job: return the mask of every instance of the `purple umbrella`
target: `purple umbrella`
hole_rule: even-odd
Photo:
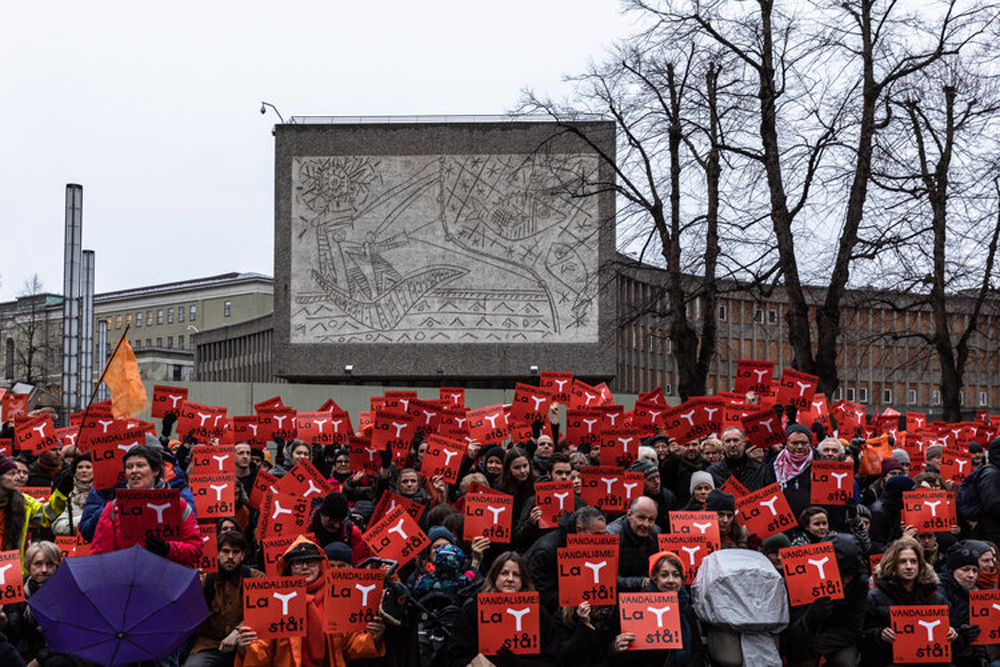
[[[55,651],[66,653],[104,665],[114,665],[162,658],[174,652],[209,615],[197,572],[153,554],[139,546],[104,554],[65,559],[53,575],[27,602],[44,631],[47,643]]]

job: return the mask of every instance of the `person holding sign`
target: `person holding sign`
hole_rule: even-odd
[[[192,508],[182,496],[180,502],[180,526],[174,526],[177,531],[177,539],[168,541],[155,536],[147,536],[143,545],[152,553],[189,567],[194,567],[202,553],[203,545],[196,518]],[[136,445],[126,453],[123,462],[127,488],[133,490],[167,489],[168,485],[163,480],[163,459],[158,449],[144,445]],[[115,551],[131,546],[125,537],[117,499],[105,504],[95,529],[91,547],[91,555]]]
[[[472,598],[463,607],[457,620],[444,664],[466,666],[480,654],[480,634],[482,630],[478,598]],[[524,560],[518,552],[506,551],[495,559],[485,578],[481,593],[518,593],[534,591],[530,574]],[[559,665],[560,661],[553,651],[554,625],[550,614],[539,604],[538,636],[538,650],[530,654],[501,649],[497,654],[487,656],[496,667],[534,667],[544,665]],[[513,615],[523,613],[522,609],[512,609]]]
[[[46,639],[33,614],[29,613],[27,603],[23,601],[18,603],[3,605],[3,611],[8,619],[3,631],[21,655],[27,661],[37,657],[41,663],[58,655],[47,647]],[[54,543],[47,541],[33,542],[27,549],[25,555],[29,573],[24,582],[24,597],[29,598],[41,588],[57,569],[62,560],[62,552]]]
[[[946,555],[944,569],[940,571],[938,591],[948,600],[951,618],[959,637],[952,644],[952,660],[959,665],[979,665],[988,663],[985,647],[971,644],[980,636],[981,626],[970,623],[970,591],[976,588],[976,583],[979,573],[979,560],[975,551],[964,541],[952,546]]]
[[[645,592],[675,593],[678,599],[682,647],[674,649],[646,650],[635,653],[628,651],[642,645],[634,633],[626,632],[618,634],[612,642],[611,649],[614,656],[613,663],[625,665],[683,667],[702,663],[702,648],[697,627],[697,621],[688,591],[684,587],[684,567],[678,555],[668,551],[660,551],[649,557],[649,585],[645,588]]]
[[[383,638],[385,626],[381,618],[367,624],[365,632],[325,632],[325,607],[329,590],[327,574],[330,568],[326,554],[312,541],[300,535],[283,554],[278,569],[278,576],[304,577],[306,584],[306,635],[270,640],[258,638],[254,628],[242,624],[237,644],[240,655],[236,664],[240,667],[304,667],[308,666],[345,667],[349,661],[381,657],[386,653]],[[275,609],[275,620],[280,620],[281,610]]]
[[[730,477],[734,477],[751,492],[758,490],[775,482],[775,471],[770,465],[748,458],[746,450],[747,445],[744,430],[738,427],[732,426],[723,430],[721,437],[724,454],[724,459],[711,465],[707,470],[713,477],[717,489],[721,488]]]
[[[801,510],[798,518],[799,527],[790,539],[793,546],[800,546],[810,544],[815,544],[824,540],[830,532],[827,510],[822,507],[814,505]]]
[[[789,424],[786,430],[786,445],[778,454],[773,463],[775,475],[794,515],[798,515],[804,509],[811,504],[811,465],[813,460],[812,439],[812,431],[802,424]]]
[[[1,551],[18,550],[21,555],[22,571],[27,574],[27,566],[24,557],[29,527],[47,527],[62,513],[73,488],[73,478],[71,474],[65,473],[60,476],[50,497],[48,502],[43,503],[19,491],[20,473],[14,459],[0,457],[0,533],[2,540]]]
[[[893,644],[898,638],[892,624],[890,608],[908,606],[948,605],[946,598],[937,591],[938,577],[926,562],[918,542],[912,538],[902,537],[891,544],[884,554],[874,573],[876,585],[868,594],[866,605],[862,637],[862,666],[881,667],[893,663]],[[949,628],[947,635],[949,642],[959,637],[954,628]]]
[[[520,517],[527,501],[535,495],[535,478],[528,455],[522,448],[516,446],[509,450],[504,458],[499,483],[499,490],[514,497],[512,513],[512,517]]]

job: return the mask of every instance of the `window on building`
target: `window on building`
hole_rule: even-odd
[[[672,394],[672,387],[669,383],[664,386],[664,393],[667,397],[668,396]]]
[[[174,309],[172,308],[168,308],[167,311],[167,322],[168,324],[172,324],[174,319]]]
[[[185,308],[184,306],[180,306],[177,310],[178,320],[180,322],[184,322],[185,320]]]
[[[776,324],[778,321],[778,311],[775,309],[768,309],[768,324]]]
[[[183,368],[181,365],[173,365],[172,370],[172,381],[178,381],[182,380],[182,376]]]
[[[224,304],[224,317],[228,318],[231,314],[231,301],[225,301]]]
[[[854,388],[847,388],[846,391],[846,400],[850,401],[854,401],[855,399],[855,392]]]
[[[5,358],[4,362],[5,368],[4,375],[7,380],[14,380],[14,365],[15,349],[13,337],[8,337],[5,342]]]
[[[135,324],[137,328],[142,326],[143,322],[143,318],[142,313],[141,311],[137,311],[135,314]]]
[[[934,389],[931,394],[931,401],[932,405],[940,405],[941,401],[940,391]]]
[[[981,391],[979,394],[979,407],[985,407],[988,405],[987,392]]]
[[[173,336],[168,336],[167,339],[167,348],[172,350],[173,346],[174,340]]]
[[[838,387],[834,392],[832,396],[832,401],[835,402],[841,400],[842,396],[843,396],[843,392],[842,388]]]
[[[718,307],[718,317],[719,321],[723,321],[723,322],[727,321],[727,307],[723,305]]]
[[[909,389],[907,392],[907,403],[910,405],[916,405],[917,401],[917,391],[914,389]]]
[[[156,320],[156,324],[159,325],[163,324],[164,316],[164,312],[161,308],[157,310]]]
[[[189,321],[194,322],[196,321],[197,308],[195,305],[191,305],[189,309]]]
[[[890,389],[884,389],[882,397],[882,403],[888,405],[892,403],[893,399],[893,391]]]
[[[753,317],[755,323],[764,323],[764,314],[763,309],[757,308],[754,312],[754,319]]]
[[[965,396],[964,391],[960,391],[958,395],[960,404],[964,406],[965,400]]]
[[[115,329],[120,330],[122,326],[122,315],[120,314],[116,316],[115,321]]]
[[[153,324],[152,311],[147,311],[146,314],[146,324],[147,326],[151,326]]]
[[[868,403],[868,388],[858,388],[858,401],[861,403]]]
[[[145,341],[145,346],[148,347],[146,348],[151,347],[151,339],[147,338]]]
[[[156,345],[158,348],[162,348],[163,344],[163,338],[161,337],[157,337],[156,340]]]
[[[132,324],[132,314],[130,313],[126,315],[127,324],[130,325]]]
[[[184,349],[184,335],[178,335],[177,340],[178,349]]]

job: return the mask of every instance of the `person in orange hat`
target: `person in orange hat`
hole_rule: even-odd
[[[683,667],[688,665],[703,664],[702,649],[696,625],[697,621],[688,591],[684,586],[684,567],[681,560],[675,553],[668,551],[660,551],[649,557],[649,584],[644,592],[671,592],[677,594],[679,603],[683,646],[679,649],[667,650],[647,650],[636,653],[626,653],[635,638],[634,633],[619,633],[612,642],[613,663],[621,663],[627,661],[630,666],[662,665],[668,667]]]

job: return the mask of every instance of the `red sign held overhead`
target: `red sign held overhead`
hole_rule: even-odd
[[[540,616],[539,593],[535,591],[518,593],[479,593],[477,599],[477,614],[479,651],[485,655],[495,655],[503,648],[515,654],[532,654],[540,652]]]
[[[712,547],[710,552],[721,548],[721,540],[717,513],[709,511],[700,512],[682,511],[671,511],[668,515],[672,534],[704,536]]]
[[[116,493],[117,510],[122,531],[122,539],[126,545],[143,544],[148,536],[154,536],[167,541],[177,540],[180,534],[182,514],[179,490],[175,489],[119,489]]]
[[[812,461],[811,466],[811,494],[810,503],[817,505],[846,505],[854,496],[853,464],[849,462],[829,461]]]
[[[926,413],[906,411],[906,420],[905,422],[907,431],[917,431],[922,429],[927,425]]]
[[[196,445],[191,449],[192,465],[192,473],[198,474],[227,475],[235,477],[235,450],[233,445]]]
[[[776,534],[790,529],[797,525],[796,519],[790,508],[783,492],[778,483],[774,483],[736,499],[737,513],[740,521],[747,529],[750,535],[756,535],[762,540]]]
[[[532,424],[536,421],[547,421],[549,407],[552,401],[552,394],[547,388],[534,386],[516,382],[514,395],[511,407],[511,417],[514,422],[522,424]]]
[[[780,549],[781,562],[791,605],[796,606],[811,603],[817,599],[825,596],[834,600],[843,599],[844,591],[832,543],[828,542]]]
[[[792,405],[801,410],[807,410],[817,389],[819,377],[788,368],[784,368],[782,372],[777,397],[777,402],[782,405]]]
[[[649,592],[645,593],[621,593],[619,597],[620,624],[622,633],[631,633],[636,637],[629,645],[628,650],[658,650],[682,648],[683,644],[679,605],[676,593]]]
[[[232,418],[233,432],[233,443],[245,443],[255,446],[262,445],[267,442],[267,438],[260,431],[259,417],[255,415],[248,416],[237,416]]]
[[[971,454],[955,449],[945,448],[942,453],[940,472],[941,476],[947,481],[951,481],[957,486],[961,484],[962,480],[972,472],[973,468],[971,460]]]
[[[262,429],[268,434],[269,439],[279,438],[287,442],[297,438],[296,418],[297,414],[296,410],[288,407],[268,407],[257,410]]]
[[[470,541],[476,537],[488,537],[492,543],[509,543],[511,539],[513,504],[513,496],[499,491],[465,495],[463,539]]]
[[[919,533],[949,531],[956,523],[956,517],[952,493],[942,490],[925,490],[903,491],[903,501],[902,520],[905,525],[912,525]]]
[[[19,417],[26,417],[28,413],[28,404],[29,394],[17,393],[4,393],[0,399],[0,418],[6,422],[14,422]]]
[[[188,389],[168,386],[154,385],[151,409],[151,416],[154,418],[163,418],[169,414],[178,415],[184,402],[188,397]]]
[[[243,578],[243,625],[253,630],[259,639],[274,639],[306,636],[307,627],[306,618],[307,608],[306,579],[299,577]]]
[[[440,475],[446,483],[453,484],[458,483],[458,475],[462,462],[467,450],[467,443],[458,440],[454,440],[437,435],[431,434],[428,438],[426,450],[422,459],[420,474],[429,479]]]
[[[617,604],[618,544],[611,547],[573,547],[559,548],[557,552],[559,605],[574,607],[585,601],[594,606],[607,606]]]
[[[603,512],[624,510],[623,486],[624,480],[624,469],[618,467],[600,466],[582,467],[581,474],[581,495],[584,501],[589,505],[597,508]]]
[[[399,506],[374,524],[363,534],[362,538],[373,554],[381,558],[397,561],[401,567],[417,556],[430,543],[427,537],[403,506]]]
[[[757,394],[767,393],[770,389],[775,362],[755,360],[738,360],[734,392],[744,396],[751,390]]]
[[[416,430],[416,425],[405,411],[400,409],[381,409],[376,412],[374,419],[372,437],[372,447],[382,450],[389,450],[397,464],[401,463],[409,453]]]
[[[325,632],[345,633],[365,631],[368,623],[379,618],[379,608],[382,598],[385,576],[385,572],[379,569],[332,568],[328,574],[327,581],[329,594],[324,609]]]
[[[265,494],[269,491],[277,495],[278,491],[277,484],[279,479],[264,469],[259,469],[255,478],[254,484],[251,490],[250,499],[250,505],[259,510]]]
[[[308,459],[303,459],[285,474],[280,480],[277,485],[282,494],[304,499],[310,504],[330,493],[331,489],[326,479]]]
[[[604,422],[605,411],[599,408],[582,409],[572,408],[567,411],[566,424],[566,437],[567,443],[578,445],[587,444],[594,446],[600,443],[601,431],[605,427]]]
[[[684,567],[684,584],[692,584],[704,558],[718,548],[709,539],[706,535],[687,533],[674,533],[662,534],[657,535],[658,547],[661,551],[671,551],[679,557]]]
[[[576,378],[570,390],[570,395],[567,407],[570,409],[575,409],[597,407],[601,405],[603,397],[600,390],[585,383]]]
[[[553,528],[557,526],[560,517],[565,514],[573,512],[575,508],[573,482],[565,479],[565,481],[550,481],[536,482],[535,489],[536,506],[540,507],[541,515],[538,524],[541,529]]]
[[[403,507],[414,521],[419,521],[427,506],[409,499],[397,493],[387,490],[382,493],[370,519],[369,523],[376,522],[383,517],[390,513],[398,507]]]
[[[551,392],[551,400],[564,405],[568,403],[570,399],[570,393],[573,383],[573,372],[542,371],[540,375],[540,386]]]
[[[202,542],[202,554],[197,563],[197,569],[204,574],[218,571],[218,557],[217,528],[214,523],[200,523],[198,526]]]
[[[345,412],[341,411],[335,414],[331,412],[301,412],[296,414],[295,418],[297,434],[297,438],[309,443],[324,445],[334,445],[347,444],[351,435],[351,427],[349,417]]]
[[[178,415],[176,431],[178,436],[182,437],[188,435],[194,437],[196,441],[204,443],[222,436],[227,410],[223,407],[208,406],[184,400]]]
[[[786,440],[780,417],[771,408],[755,412],[741,419],[748,444],[761,449],[767,449],[774,445],[781,444]]]
[[[446,401],[448,405],[461,408],[465,408],[465,389],[458,387],[441,387],[439,390],[439,398]]]
[[[611,429],[602,429],[600,433],[600,465],[607,466],[627,467],[636,460],[640,439],[637,428],[630,426],[621,426]]]
[[[470,436],[482,444],[492,443],[493,444],[502,442],[508,434],[508,423],[501,404],[467,411],[468,425]]]
[[[60,447],[60,442],[52,422],[51,416],[46,414],[34,417],[18,418],[14,421],[15,427],[15,446],[18,450],[31,452],[36,455]]]
[[[366,438],[351,436],[349,443],[350,466],[352,471],[364,471],[369,474],[378,476],[382,460],[381,451]]]
[[[897,636],[892,644],[894,663],[950,663],[951,653],[951,644],[947,638],[950,625],[948,608],[945,604],[938,606],[890,606],[891,627]]]
[[[234,516],[235,512],[235,476],[224,473],[211,474],[195,473],[189,476],[188,480],[195,502],[198,519],[215,519]]]
[[[262,541],[267,538],[301,534],[305,531],[308,517],[309,502],[303,498],[291,496],[282,493],[276,494],[268,490],[263,496],[257,530],[257,538]]]

